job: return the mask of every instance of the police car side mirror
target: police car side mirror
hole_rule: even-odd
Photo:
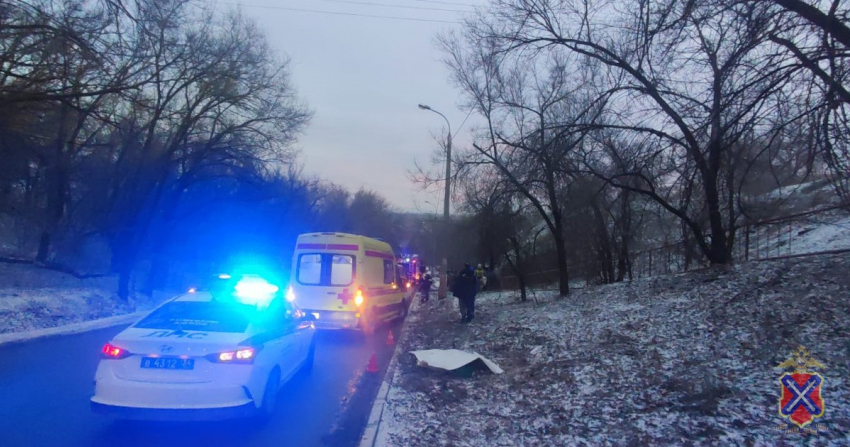
[[[317,320],[316,316],[312,313],[308,312],[305,312],[302,317],[301,316],[302,321],[315,321]]]

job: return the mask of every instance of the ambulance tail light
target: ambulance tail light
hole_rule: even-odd
[[[360,306],[363,304],[364,300],[364,296],[362,291],[359,287],[355,293],[354,301],[356,306]]]

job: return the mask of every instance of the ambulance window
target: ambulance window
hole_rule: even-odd
[[[383,260],[384,274],[384,281],[383,279],[384,284],[392,284],[395,279],[394,264],[388,260]]]
[[[312,285],[317,285],[321,283],[322,263],[322,254],[303,254],[299,256],[298,271],[298,280],[301,284]]]
[[[344,286],[352,284],[354,273],[354,257],[347,255],[333,255],[331,267],[331,286]]]

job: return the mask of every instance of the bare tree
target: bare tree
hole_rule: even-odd
[[[490,167],[483,167],[468,172],[462,178],[462,182],[458,185],[461,195],[461,209],[471,215],[479,236],[477,242],[477,260],[485,260],[491,266],[501,261],[506,250],[510,233],[510,222],[506,219],[507,215],[506,210],[511,198],[516,193],[512,186],[497,170]]]
[[[769,39],[783,48],[789,58],[798,62],[790,71],[802,71],[804,75],[799,76],[799,85],[808,85],[809,94],[807,104],[812,111],[795,125],[811,128],[815,137],[813,146],[818,148],[831,172],[831,179],[845,203],[850,203],[850,120],[847,115],[850,104],[850,28],[850,9],[839,0],[811,2],[796,0],[773,0],[775,15],[783,19],[783,25],[770,33]]]
[[[581,93],[581,82],[573,77],[569,67],[577,61],[557,53],[531,64],[524,55],[501,54],[489,39],[477,35],[474,31],[464,36],[449,35],[441,39],[453,80],[463,92],[468,106],[486,120],[486,126],[477,130],[472,149],[459,152],[457,162],[460,174],[484,166],[490,166],[530,203],[544,221],[555,243],[560,293],[565,296],[569,291],[569,276],[562,192],[571,180],[572,173],[577,166],[574,155],[591,129],[588,125],[602,109],[588,104],[587,97]]]
[[[138,28],[126,10],[116,10],[109,1],[93,2],[74,0],[59,2],[47,0],[0,4],[0,98],[0,110],[15,105],[98,97],[138,87],[147,81],[142,78],[130,78],[124,60],[128,55],[125,51],[135,39]],[[76,79],[67,83],[69,76]]]
[[[259,176],[268,164],[289,162],[292,158],[289,145],[310,116],[297,99],[288,76],[286,61],[278,60],[255,25],[237,13],[219,16],[210,11],[192,9],[185,1],[176,0],[165,4],[150,5],[138,13],[151,18],[143,21],[154,26],[148,33],[153,56],[150,66],[152,83],[128,98],[132,104],[126,134],[121,137],[122,146],[118,153],[107,229],[112,243],[115,269],[120,275],[119,294],[126,297],[134,263],[148,235],[149,228],[158,211],[168,215],[191,184],[207,176]]]
[[[614,185],[647,196],[681,220],[690,231],[705,257],[712,263],[730,262],[736,215],[720,185],[730,164],[725,162],[732,148],[746,135],[761,131],[778,104],[778,94],[790,81],[787,58],[764,48],[775,23],[771,19],[771,10],[760,5],[701,1],[673,1],[655,2],[636,0],[617,5],[588,1],[544,2],[531,0],[498,0],[487,17],[467,24],[476,39],[493,43],[499,54],[545,54],[564,51],[587,59],[603,72],[588,81],[588,88],[607,110],[594,125],[598,129],[616,130],[628,141],[640,140],[646,149],[641,166],[667,164],[667,175],[652,180],[639,171],[604,177]],[[675,182],[687,189],[672,195],[664,191],[665,185]],[[624,182],[626,176],[638,179]],[[704,214],[707,225],[701,223]]]
[[[55,51],[53,69],[59,71],[57,87],[64,94],[54,102],[56,107],[43,120],[55,124],[43,126],[51,131],[44,137],[47,142],[45,149],[40,155],[46,190],[45,217],[36,257],[38,262],[48,262],[52,239],[69,210],[73,166],[89,151],[98,149],[111,125],[109,114],[116,107],[118,100],[117,94],[139,80],[147,60],[138,29],[126,29],[120,18],[116,19],[101,9],[85,12],[82,17],[61,15],[57,19],[76,31],[76,37],[89,42],[86,53],[96,55],[86,57],[73,50],[73,45],[66,42]],[[62,14],[77,14],[77,5],[67,4]]]

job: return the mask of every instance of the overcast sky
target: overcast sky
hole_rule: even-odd
[[[315,115],[298,144],[306,171],[355,191],[362,187],[380,192],[397,210],[432,212],[442,208],[442,195],[423,193],[408,179],[408,171],[414,168],[414,161],[427,165],[437,144],[431,134],[445,131],[444,120],[438,115],[417,108],[417,102],[426,104],[448,116],[455,133],[467,114],[458,108],[459,94],[449,83],[449,73],[440,60],[442,56],[435,44],[435,35],[460,24],[424,22],[287,10],[283,8],[458,22],[465,15],[459,12],[354,4],[358,3],[472,11],[468,5],[484,5],[485,0],[239,0],[219,3],[226,7],[237,4],[265,30],[272,45],[291,58],[291,70],[296,87]],[[455,146],[469,141],[469,122],[458,135]]]

